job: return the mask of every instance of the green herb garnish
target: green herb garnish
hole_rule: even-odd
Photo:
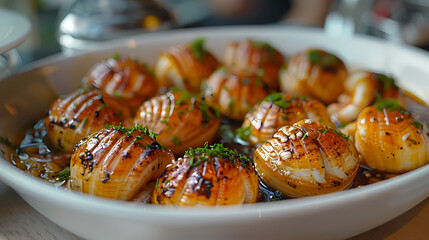
[[[236,132],[240,138],[246,141],[248,141],[250,139],[251,127],[252,126],[247,126],[249,127],[241,127],[236,130]]]
[[[174,136],[172,140],[175,145],[178,146],[182,146],[182,143],[180,139],[175,136]]]
[[[204,47],[205,39],[203,38],[198,38],[194,40],[194,41],[189,44],[193,55],[195,59],[196,59],[199,61],[203,59],[207,51],[206,51]]]
[[[162,147],[160,143],[158,142],[156,138],[159,135],[151,131],[150,132],[146,124],[144,127],[140,125],[134,125],[134,126],[130,128],[126,128],[120,125],[115,126],[115,125],[106,124],[105,128],[108,129],[113,129],[117,131],[124,132],[128,135],[131,135],[134,131],[138,131],[142,134],[146,135],[154,140],[151,144],[147,145],[147,147],[158,149],[162,149],[166,150],[168,148],[166,147]],[[137,136],[135,140],[141,140],[143,136]]]
[[[113,55],[112,58],[113,59],[117,61],[121,58],[121,55],[118,53],[117,53]]]
[[[58,181],[67,181],[70,177],[70,169],[68,168],[66,168],[64,169],[57,174],[56,179]]]
[[[422,123],[415,120],[412,120],[411,123],[416,127],[419,129],[423,129],[423,124]]]
[[[376,102],[374,106],[377,110],[382,111],[384,110],[382,109],[387,109],[391,111],[397,111],[402,114],[406,112],[406,109],[402,106],[399,103],[396,99],[382,99],[380,94],[378,93],[376,93]]]
[[[396,89],[398,89],[398,87],[395,82],[395,79],[392,77],[382,74],[376,74],[376,75],[375,79],[379,81],[383,84],[383,91],[386,91],[391,88]]]
[[[332,54],[328,53],[320,53],[319,50],[314,49],[309,51],[308,50],[307,55],[308,59],[312,64],[317,65],[324,67],[331,67],[335,66],[340,62],[339,58]]]
[[[210,145],[206,142],[203,148],[194,148],[196,149],[190,148],[185,153],[185,155],[188,159],[188,163],[193,167],[197,166],[203,162],[207,161],[211,161],[211,159],[215,157],[227,159],[232,162],[235,167],[237,161],[241,163],[247,164],[251,164],[251,161],[244,155],[239,155],[236,150],[232,150],[228,148],[223,146],[223,144],[218,144]],[[195,163],[195,159],[197,160]]]
[[[283,109],[289,108],[290,106],[290,105],[287,100],[283,98],[283,94],[281,93],[273,93],[265,98],[265,100],[270,102],[278,106]]]

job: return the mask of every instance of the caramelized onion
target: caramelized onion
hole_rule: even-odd
[[[258,195],[258,179],[255,171],[249,160],[243,155],[239,155],[235,152],[223,147],[220,143],[216,145],[204,148],[190,149],[183,158],[180,158],[168,166],[166,170],[160,178],[153,194],[152,200],[154,204],[158,204],[176,206],[215,206],[236,204],[251,203],[255,203]]]
[[[103,197],[124,200],[130,200],[136,197],[150,180],[155,180],[164,170],[166,165],[170,163],[174,160],[174,156],[170,150],[166,150],[154,139],[148,136],[148,130],[140,127],[135,127],[135,129],[127,129],[120,127],[99,130],[80,142],[72,155],[70,165],[70,188],[77,191]]]
[[[347,136],[343,135],[337,130],[307,119],[299,122],[290,127],[286,126],[282,127],[274,136],[274,137],[255,150],[253,154],[255,163],[255,168],[264,182],[273,188],[282,192],[289,197],[300,197],[318,195],[343,190],[350,186],[359,168],[358,152]]]

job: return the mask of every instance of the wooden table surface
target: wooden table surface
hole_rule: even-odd
[[[429,198],[428,198],[407,212],[383,225],[357,236],[350,239],[351,240],[373,240],[371,239],[402,240],[407,239],[418,240],[429,239]]]
[[[31,207],[23,200],[11,189],[5,186],[0,181],[0,240],[59,240],[82,240],[79,237],[61,228],[40,214]],[[386,239],[391,240],[396,239],[400,240],[407,239],[429,239],[429,198],[407,212],[385,224],[367,232],[350,239],[353,240],[359,240]]]

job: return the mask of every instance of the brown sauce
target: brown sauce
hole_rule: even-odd
[[[71,155],[62,153],[57,151],[47,143],[47,139],[45,139],[47,132],[43,124],[43,119],[35,124],[31,129],[27,130],[16,151],[8,153],[10,161],[13,165],[26,172],[56,185],[66,187],[68,182],[58,177],[58,173],[68,169]],[[251,159],[253,159],[253,152],[256,148],[251,146],[237,135],[236,130],[241,127],[241,122],[223,118],[216,137],[216,142],[222,143],[226,146],[232,149],[236,149],[239,153],[247,155]],[[398,174],[387,173],[375,170],[363,165],[361,165],[357,174],[352,184],[349,188],[357,188],[397,176]],[[420,100],[416,100],[414,96],[408,96],[406,99],[407,109],[411,112],[418,121],[429,123],[429,114],[428,107],[422,104]],[[259,202],[267,202],[287,199],[282,193],[269,187],[260,179],[259,184]],[[145,202],[149,202],[147,193],[139,197],[136,197],[136,201]],[[140,200],[144,198],[144,201]]]

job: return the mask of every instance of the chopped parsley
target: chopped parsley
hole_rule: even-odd
[[[324,67],[333,67],[337,66],[340,61],[340,59],[336,56],[332,54],[328,53],[319,52],[319,50],[314,49],[309,51],[308,50],[307,55],[308,59],[312,64],[317,65]]]
[[[140,131],[140,133],[145,135],[153,139],[154,141],[146,146],[147,147],[158,149],[162,149],[166,150],[167,148],[166,147],[162,147],[161,145],[156,139],[158,135],[158,134],[155,133],[150,131],[149,130],[146,124],[144,127],[140,125],[134,125],[134,126],[130,128],[126,128],[120,125],[116,126],[108,124],[106,124],[105,128],[108,129],[113,129],[120,132],[124,132],[128,135],[130,135],[135,131]],[[135,141],[141,140],[144,138],[141,136],[136,136]]]
[[[204,147],[200,148],[189,148],[185,153],[185,157],[188,157],[188,162],[191,167],[195,167],[199,165],[204,162],[209,161],[215,157],[227,159],[232,162],[235,167],[238,161],[241,165],[242,164],[248,165],[252,163],[245,155],[239,155],[236,150],[232,150],[228,148],[223,146],[223,144],[218,144],[210,145],[210,147],[206,141]]]
[[[260,41],[251,41],[253,47],[259,49],[263,48],[267,50],[270,55],[273,55],[275,52],[276,51],[269,43]]]
[[[68,168],[66,168],[64,169],[57,174],[56,179],[58,181],[67,181],[70,177],[70,169]]]
[[[236,130],[236,132],[240,138],[246,141],[248,141],[250,139],[251,127],[252,126],[247,126],[249,127],[241,127]]]
[[[193,55],[195,59],[199,61],[202,60],[207,52],[204,47],[205,39],[203,38],[198,38],[189,44],[189,45]]]
[[[121,56],[119,53],[117,53],[113,55],[112,58],[113,59],[117,61],[120,60]]]
[[[172,140],[175,145],[178,146],[182,146],[182,143],[180,139],[176,136],[174,136]]]
[[[422,123],[415,120],[412,120],[411,122],[415,127],[419,129],[423,129],[423,124]]]
[[[382,74],[376,74],[376,75],[375,79],[379,81],[383,84],[383,91],[385,91],[391,88],[396,89],[398,89],[398,87],[395,83],[395,79],[392,77]]]
[[[82,126],[83,127],[87,124],[88,120],[88,117],[86,117],[83,119]]]
[[[382,111],[384,110],[382,109],[387,109],[391,111],[397,111],[402,114],[406,112],[406,109],[402,106],[399,103],[396,99],[382,99],[379,93],[377,93],[376,96],[376,102],[374,106],[377,110]]]
[[[289,108],[290,106],[290,105],[286,99],[285,100],[282,93],[273,93],[265,98],[265,100],[270,102],[278,106],[283,109]]]
[[[308,132],[305,132],[305,133],[302,138],[301,141],[304,141],[308,136]]]

